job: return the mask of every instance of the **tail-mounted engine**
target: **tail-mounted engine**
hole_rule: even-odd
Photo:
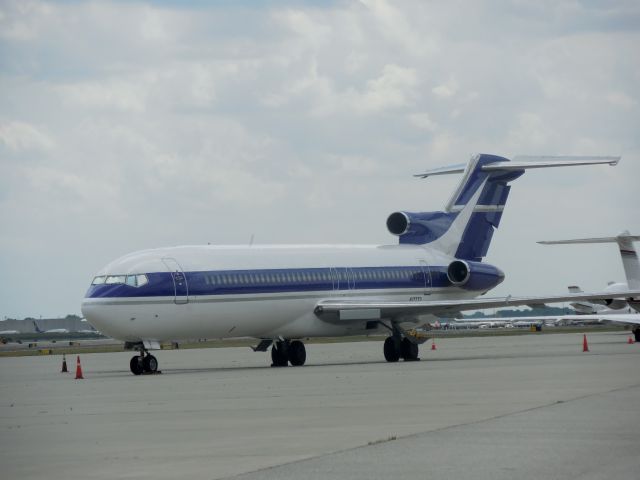
[[[387,228],[391,234],[400,237],[400,243],[417,244],[421,244],[428,243],[438,238],[448,230],[455,215],[450,213],[440,212],[425,212],[415,213],[401,211],[390,214],[387,220]]]
[[[487,290],[494,287],[499,284],[504,280],[504,273],[495,266],[478,262],[458,260],[454,260],[449,265],[447,269],[447,278],[452,285],[468,290]]]

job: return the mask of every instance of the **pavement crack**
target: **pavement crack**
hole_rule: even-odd
[[[640,384],[634,384],[603,391],[590,393],[564,400],[559,400],[512,412],[505,413],[482,419],[454,424],[442,427],[406,435],[395,435],[384,440],[372,441],[366,444],[325,453],[267,467],[236,474],[231,476],[220,477],[216,480],[229,480],[241,478],[244,476],[269,471],[274,469],[297,464],[334,455],[357,450],[375,447],[390,441],[394,441],[409,440],[424,435],[442,432],[468,426],[472,426],[533,412],[556,406],[565,405],[586,399],[609,394],[616,392],[622,392],[638,388],[640,388]]]

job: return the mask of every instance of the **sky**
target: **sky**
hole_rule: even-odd
[[[530,171],[514,183],[507,208],[485,261],[504,269],[507,279],[493,295],[564,294],[567,285],[578,283],[586,290],[601,290],[609,280],[625,280],[615,245],[540,246],[537,240],[614,235],[624,230],[639,234],[638,189],[640,169],[640,4],[636,1],[481,0],[477,1],[291,1],[101,2],[0,0],[0,318],[53,317],[79,312],[82,298],[95,272],[119,256],[139,249],[186,244],[248,244],[253,235],[254,243],[327,243],[386,244],[398,242],[386,229],[386,217],[396,210],[427,211],[442,209],[459,178],[439,177],[419,181],[411,176],[427,169],[467,161],[474,152],[504,155],[622,155],[620,165]]]

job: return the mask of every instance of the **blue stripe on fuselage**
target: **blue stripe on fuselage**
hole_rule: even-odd
[[[341,291],[371,289],[410,289],[451,287],[447,275],[447,267],[430,267],[428,276],[421,266],[408,267],[404,266],[397,267],[319,268],[237,270],[185,272],[189,296],[270,293],[282,293],[320,291]],[[123,284],[109,285],[104,284],[91,286],[86,294],[86,298],[139,297],[149,297],[172,296],[176,294],[172,273],[166,272],[146,273],[149,282],[140,288]],[[485,290],[499,283],[487,278],[480,289]],[[186,294],[187,288],[177,294]]]

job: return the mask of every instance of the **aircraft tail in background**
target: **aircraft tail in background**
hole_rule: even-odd
[[[584,238],[582,239],[558,240],[554,241],[541,241],[537,243],[546,245],[563,244],[585,244],[608,243],[617,243],[626,277],[629,289],[636,289],[640,288],[640,262],[638,258],[637,252],[634,247],[633,242],[640,241],[640,235],[632,235],[626,231],[614,237]]]

